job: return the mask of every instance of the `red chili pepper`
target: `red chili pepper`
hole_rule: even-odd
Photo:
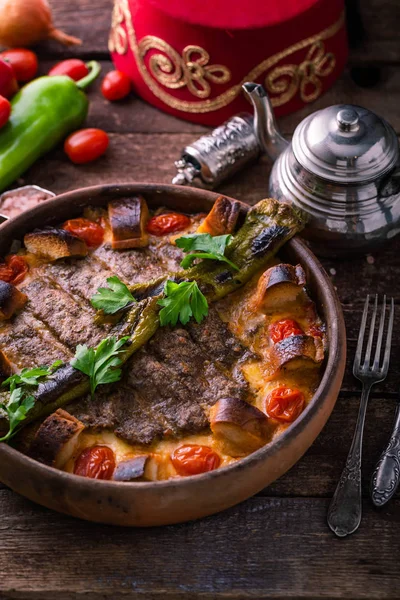
[[[22,48],[18,49],[14,48],[0,53],[0,59],[4,60],[12,66],[16,79],[20,82],[28,82],[34,78],[38,69],[38,60],[36,54],[30,50]]]
[[[115,70],[108,73],[103,80],[101,87],[102,94],[107,100],[112,101],[116,101],[124,98],[130,93],[131,89],[131,81],[129,77],[124,73],[120,71]]]
[[[107,133],[102,130],[93,128],[87,128],[72,133],[66,140],[64,144],[64,149],[70,160],[76,164],[83,164],[95,160],[105,153],[109,144],[109,139]]]
[[[49,76],[64,75],[68,76],[75,81],[78,81],[88,75],[89,71],[88,67],[82,60],[78,59],[68,59],[58,63],[50,70],[48,74]]]
[[[151,218],[147,224],[147,230],[151,235],[160,236],[175,232],[181,231],[187,228],[191,224],[190,218],[185,215],[178,213],[166,213]]]
[[[11,112],[11,105],[9,101],[5,98],[2,96],[0,96],[0,129],[8,122]]]
[[[12,67],[9,63],[4,60],[0,59],[0,95],[4,96],[5,98],[10,99],[18,90],[18,84]]]

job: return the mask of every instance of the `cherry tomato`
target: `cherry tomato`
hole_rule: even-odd
[[[190,218],[185,215],[177,213],[169,213],[165,214],[162,214],[151,218],[147,224],[147,231],[151,234],[157,236],[161,236],[169,233],[176,232],[186,229],[189,226],[191,222]]]
[[[107,133],[99,129],[88,128],[76,131],[67,138],[64,144],[64,149],[70,160],[76,164],[84,164],[95,160],[105,153],[109,144],[109,139]]]
[[[200,474],[206,472],[211,471],[219,467],[221,460],[217,453],[207,446],[195,445],[185,445],[178,448],[172,453],[171,458],[173,464],[178,474],[184,476]]]
[[[303,331],[297,322],[292,319],[287,318],[275,322],[270,325],[269,330],[270,335],[271,339],[275,344],[290,336],[303,334]]]
[[[273,390],[268,396],[266,402],[266,411],[268,416],[280,422],[293,422],[300,414],[304,407],[304,395],[297,389],[292,389],[285,386],[281,386]]]
[[[95,446],[84,449],[76,460],[74,467],[74,474],[95,479],[110,480],[115,469],[115,456],[113,451],[109,448],[105,446]]]
[[[9,101],[5,98],[2,96],[0,96],[0,128],[1,128],[8,122],[11,112],[11,105]]]
[[[89,73],[89,69],[83,61],[79,59],[68,59],[58,63],[53,67],[51,69],[48,74],[50,76],[62,75],[66,75],[75,81],[82,79]]]
[[[18,85],[12,66],[6,61],[0,58],[0,94],[8,99],[12,98],[18,91]]]
[[[0,57],[11,65],[18,82],[28,82],[34,78],[38,70],[38,60],[36,54],[30,50],[21,48],[14,48],[0,53]]]
[[[12,255],[6,256],[5,263],[0,264],[0,280],[2,280],[15,285],[23,281],[29,269],[26,260],[22,256]]]
[[[125,73],[115,70],[108,73],[104,78],[101,86],[101,90],[103,95],[107,100],[112,101],[116,101],[124,98],[130,93],[131,89],[131,80]]]
[[[63,225],[64,229],[84,240],[89,247],[97,247],[103,242],[104,236],[104,230],[99,224],[84,218],[79,218],[75,219],[69,220]]]

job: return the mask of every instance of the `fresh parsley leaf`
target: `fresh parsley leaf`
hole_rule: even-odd
[[[207,233],[203,234],[192,234],[185,236],[183,236],[175,240],[176,245],[185,252],[194,252],[187,256],[181,261],[180,266],[185,269],[189,268],[195,260],[200,258],[216,260],[224,262],[230,265],[234,270],[240,270],[234,263],[224,256],[225,251],[231,239],[231,235],[212,236]]]
[[[9,430],[6,435],[0,438],[0,442],[4,442],[11,438],[20,422],[26,418],[28,412],[31,410],[35,403],[33,396],[24,396],[24,392],[22,388],[15,388],[12,392],[9,400],[7,404],[1,404],[0,408],[4,410],[7,414],[9,422]]]
[[[24,368],[18,373],[11,376],[2,383],[2,387],[9,387],[11,392],[18,386],[38,386],[41,378],[50,376],[57,368],[63,364],[63,361],[59,360],[53,363],[50,367],[44,366],[31,368],[31,369]]]
[[[99,288],[97,293],[91,298],[91,303],[96,309],[101,310],[106,314],[114,314],[127,306],[127,305],[136,301],[126,285],[116,276],[114,276],[107,279],[108,287]]]
[[[97,348],[89,348],[85,345],[78,345],[74,359],[71,361],[71,365],[76,369],[87,375],[90,379],[90,387],[92,398],[98,385],[119,381],[122,375],[122,370],[118,367],[122,364],[122,360],[119,356],[125,343],[128,341],[129,337],[124,337],[118,340],[112,336],[101,341]]]
[[[208,304],[206,299],[200,290],[196,281],[176,283],[172,281],[168,280],[165,285],[164,290],[165,297],[156,303],[163,307],[160,313],[160,322],[162,326],[169,325],[175,326],[179,320],[184,326],[193,315],[198,324],[208,315]]]

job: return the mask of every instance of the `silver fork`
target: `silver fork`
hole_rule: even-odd
[[[328,525],[337,536],[343,537],[356,531],[360,524],[362,514],[361,491],[361,465],[363,432],[367,405],[370,392],[373,385],[384,380],[387,375],[389,366],[394,313],[394,302],[392,297],[390,304],[390,312],[383,359],[381,362],[381,351],[384,334],[386,310],[386,295],[384,297],[380,314],[379,326],[373,363],[371,365],[371,355],[374,339],[374,333],[378,307],[378,298],[376,294],[369,330],[369,335],[364,360],[362,361],[363,348],[367,322],[370,296],[368,295],[365,302],[352,374],[362,383],[362,392],[356,428],[347,460],[328,511]]]

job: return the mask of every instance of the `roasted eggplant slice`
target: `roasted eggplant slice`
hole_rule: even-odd
[[[31,457],[44,464],[61,469],[73,455],[76,449],[80,433],[84,430],[85,426],[77,419],[62,409],[58,409],[56,412],[47,417],[38,430],[31,445],[29,452]]]
[[[276,371],[283,369],[288,370],[307,369],[319,367],[323,360],[324,356],[323,344],[320,338],[303,335],[294,335],[286,338],[272,346],[270,353],[270,357],[273,365]]]
[[[24,307],[28,299],[26,295],[19,290],[12,284],[0,280],[0,321],[9,319],[19,310]]]
[[[108,208],[109,219],[112,235],[112,249],[124,249],[144,247],[148,245],[149,239],[146,229],[146,226],[149,216],[147,204],[143,197],[139,196],[131,198],[115,200],[109,203]]]
[[[210,412],[210,425],[213,432],[223,446],[224,452],[234,457],[243,456],[260,448],[267,442],[271,435],[271,428],[267,417],[262,411],[239,398],[222,398],[213,407]]]
[[[233,233],[240,213],[240,204],[238,201],[230,200],[226,197],[220,196],[216,201],[210,212],[198,228],[196,233],[207,233],[213,236],[215,236]]]
[[[51,228],[41,230],[37,230],[24,236],[24,242],[28,251],[38,256],[54,261],[62,258],[71,257],[82,257],[87,255],[88,250],[85,242],[76,236],[63,229]]]
[[[139,455],[119,463],[116,468],[114,472],[113,479],[117,481],[125,481],[123,482],[134,481],[140,479],[144,477],[146,464],[149,458],[149,455]]]
[[[252,303],[255,309],[261,309],[266,312],[272,311],[294,301],[303,289],[306,283],[306,278],[305,273],[301,265],[279,264],[267,270],[260,277]]]
[[[4,381],[6,379],[13,374],[13,368],[10,362],[4,352],[0,350],[0,382]]]

